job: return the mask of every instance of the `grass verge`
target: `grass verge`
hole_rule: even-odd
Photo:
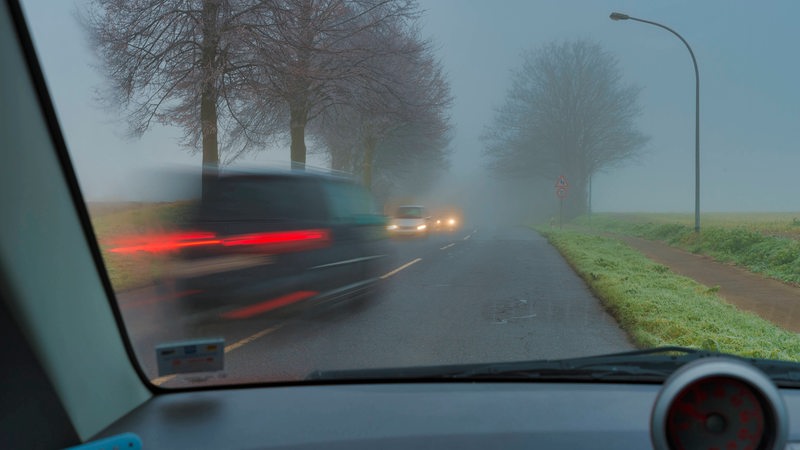
[[[693,225],[663,220],[657,215],[613,214],[597,214],[592,217],[591,224],[585,218],[575,222],[579,225],[589,226],[593,229],[635,236],[653,240],[659,240],[694,253],[708,255],[721,262],[733,263],[754,272],[794,285],[800,285],[800,239],[772,234],[773,226],[762,226],[756,221],[747,223],[730,218],[728,222],[718,220],[717,225],[703,226],[700,233],[694,233]]]
[[[674,274],[668,267],[653,262],[619,241],[611,238],[571,231],[540,228],[540,232],[559,250],[638,346],[645,348],[666,345],[678,345],[731,353],[747,357],[800,361],[800,337],[748,312],[744,312],[727,303],[716,295],[716,289],[704,286],[691,279]]]

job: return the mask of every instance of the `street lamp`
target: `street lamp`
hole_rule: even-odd
[[[659,27],[668,31],[676,36],[684,43],[690,54],[694,67],[696,82],[695,147],[695,232],[700,232],[700,155],[699,126],[700,90],[698,66],[693,52],[687,41],[679,34],[667,26],[651,21],[637,18],[618,12],[614,12],[610,14],[610,18],[615,21],[624,20],[630,20],[650,24]]]

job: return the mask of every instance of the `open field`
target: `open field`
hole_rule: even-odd
[[[665,266],[655,263],[616,239],[591,233],[541,228],[541,232],[555,245],[639,346],[646,347],[669,345],[679,345],[733,353],[745,356],[800,361],[800,337],[750,313],[741,311],[718,297],[714,287],[706,287],[688,278],[677,275]]]
[[[788,237],[800,240],[800,212],[750,212],[746,213],[701,213],[701,228],[709,227],[716,228],[742,228],[772,236]],[[646,224],[677,224],[694,228],[694,215],[687,213],[597,213],[592,216],[591,224],[603,224],[610,220]],[[584,218],[580,223],[589,223],[588,219]]]
[[[708,214],[701,216],[701,233],[694,233],[693,215],[687,214],[638,214],[605,213],[593,215],[591,219],[582,218],[575,221],[574,225],[597,231],[616,233],[663,241],[691,252],[710,256],[719,261],[735,264],[754,272],[794,285],[800,285],[800,213],[726,213]]]
[[[90,203],[88,206],[92,223],[96,234],[110,279],[115,290],[120,291],[151,284],[158,275],[166,257],[149,253],[119,254],[110,252],[118,240],[153,233],[162,233],[168,231],[183,219],[190,206],[190,202],[150,203]]]

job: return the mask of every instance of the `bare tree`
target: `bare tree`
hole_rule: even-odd
[[[634,122],[640,112],[637,87],[623,83],[617,60],[598,44],[584,40],[570,42],[554,43],[524,54],[522,66],[513,73],[512,83],[503,106],[497,110],[493,124],[485,130],[483,138],[492,168],[499,173],[510,176],[541,176],[554,180],[561,174],[566,175],[570,185],[569,215],[584,213],[587,203],[587,186],[591,176],[599,171],[615,167],[637,155],[649,139],[636,129]]]
[[[449,87],[440,65],[432,55],[429,43],[418,39],[415,32],[410,32],[405,38],[411,43],[403,47],[414,49],[398,53],[398,57],[388,58],[383,62],[392,76],[392,89],[382,95],[370,95],[369,90],[361,97],[370,100],[361,104],[361,129],[362,147],[361,170],[365,187],[372,187],[374,174],[383,175],[387,178],[419,162],[433,169],[430,173],[442,168],[443,152],[449,142],[450,123],[447,114],[452,102]],[[423,173],[419,169],[414,173]]]
[[[103,94],[105,102],[126,112],[131,134],[137,136],[148,130],[153,122],[182,127],[184,134],[184,144],[194,151],[201,151],[204,174],[215,177],[220,161],[220,134],[227,134],[225,150],[240,144],[239,153],[253,143],[238,117],[238,113],[247,99],[243,94],[243,46],[241,39],[243,27],[251,17],[266,13],[262,5],[254,1],[238,0],[93,0],[83,17],[92,46],[98,54],[110,87]]]
[[[358,100],[355,104],[336,108],[324,116],[320,126],[314,128],[314,132],[322,136],[327,145],[333,167],[359,174],[367,187],[385,190],[392,184],[406,180],[421,186],[426,177],[432,179],[446,164],[446,150],[450,140],[448,111],[452,101],[448,84],[440,64],[433,56],[430,43],[419,38],[417,29],[412,28],[404,30],[391,29],[379,40],[386,49],[381,58],[373,58],[371,63],[384,66],[373,71],[387,74],[378,81],[355,92]],[[376,177],[380,180],[374,185]]]
[[[398,191],[408,195],[417,195],[425,193],[440,176],[449,165],[449,145],[451,137],[449,130],[434,136],[430,134],[430,129],[420,123],[409,123],[404,127],[395,130],[381,141],[376,149],[371,178],[373,191],[384,198],[393,192]]]
[[[269,21],[269,26],[250,26],[248,37],[253,59],[248,66],[257,68],[249,78],[252,103],[249,107],[249,116],[281,117],[288,123],[291,142],[291,160],[294,167],[303,167],[306,160],[306,126],[331,108],[354,104],[360,100],[355,94],[366,89],[387,89],[385,66],[375,64],[374,60],[396,50],[384,44],[379,37],[385,35],[385,29],[404,27],[406,23],[413,23],[419,15],[414,0],[275,0],[265,4],[270,13],[258,16]]]
[[[388,115],[409,114],[409,101],[400,98],[414,93],[407,87],[408,77],[398,75],[397,65],[426,73],[420,58],[429,44],[416,39],[417,5],[411,0],[94,0],[85,15],[85,24],[111,86],[103,95],[108,103],[125,110],[132,135],[141,135],[155,122],[182,127],[186,146],[202,153],[204,173],[214,177],[224,152],[228,163],[246,151],[260,148],[289,124],[292,162],[304,167],[306,157],[306,125],[329,111],[349,111],[348,116],[375,113],[378,104],[383,110],[371,120],[359,122],[368,151],[374,152],[376,141],[401,121]],[[359,160],[370,165],[374,156]],[[444,82],[439,72],[435,82]],[[412,102],[428,101],[417,97]]]

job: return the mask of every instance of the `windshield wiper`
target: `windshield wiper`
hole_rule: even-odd
[[[681,364],[700,358],[719,354],[686,347],[671,346],[601,355],[566,359],[528,362],[497,363],[480,366],[454,375],[450,378],[519,378],[526,379],[559,378],[604,379],[619,377],[642,377],[662,379],[668,376]]]
[[[632,379],[639,381],[662,381],[680,366],[688,362],[705,357],[718,356],[737,357],[729,354],[692,348],[672,346],[654,348],[603,355],[565,359],[510,362],[401,368],[390,368],[332,371],[315,371],[308,376],[306,380],[439,380],[443,379],[466,380],[532,380],[587,380]],[[800,372],[796,372],[797,380],[800,381]]]

